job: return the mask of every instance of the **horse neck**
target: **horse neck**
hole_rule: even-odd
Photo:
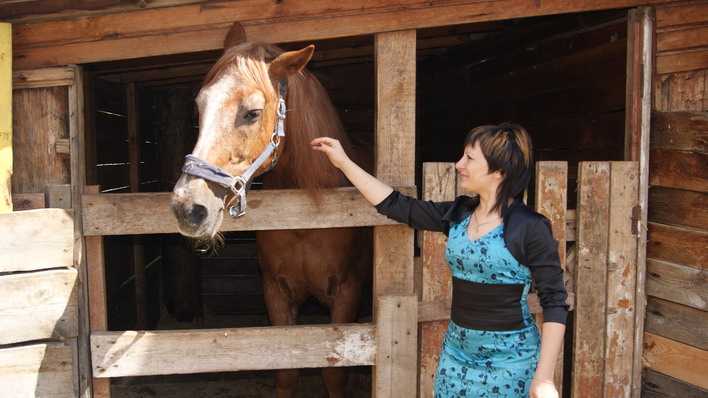
[[[344,131],[336,111],[320,82],[309,71],[293,76],[288,81],[286,132],[283,152],[276,168],[264,177],[264,185],[269,188],[318,190],[317,189],[337,187],[347,185],[347,181],[343,174],[332,165],[325,155],[312,149],[310,143],[315,137],[326,136],[338,139],[346,151],[352,155],[352,145]]]

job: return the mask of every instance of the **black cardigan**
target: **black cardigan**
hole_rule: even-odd
[[[560,265],[557,242],[553,237],[548,219],[530,209],[521,200],[516,200],[503,212],[504,239],[508,249],[518,262],[530,268],[543,310],[544,322],[555,322],[565,324],[568,310],[566,302],[567,293],[563,281],[563,271]],[[471,214],[479,203],[478,199],[466,196],[457,197],[454,202],[436,202],[419,200],[394,191],[375,207],[379,213],[416,229],[437,231],[448,234],[451,224],[459,222]]]

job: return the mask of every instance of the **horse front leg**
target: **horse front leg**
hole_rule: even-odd
[[[270,321],[273,326],[281,326],[294,325],[296,322],[299,305],[293,292],[285,278],[275,276],[264,271],[263,275],[264,297]],[[298,383],[298,369],[281,369],[276,371],[276,398],[287,398],[294,397],[296,388]]]
[[[360,303],[362,282],[354,275],[350,275],[345,281],[337,285],[335,290],[331,308],[331,317],[332,323],[352,323],[356,321]],[[322,369],[323,378],[330,398],[345,398],[345,389],[348,376],[347,369],[342,367],[330,367]]]

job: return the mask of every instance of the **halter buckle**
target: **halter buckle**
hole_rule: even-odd
[[[238,177],[234,177],[234,183],[230,186],[231,190],[235,196],[235,199],[233,204],[229,206],[228,210],[230,217],[237,218],[245,215],[247,206],[246,191],[247,182],[240,176],[236,176]]]

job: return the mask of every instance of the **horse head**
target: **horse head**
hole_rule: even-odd
[[[173,190],[171,208],[177,220],[180,233],[187,236],[204,239],[214,238],[222,222],[225,209],[234,216],[242,215],[245,208],[245,194],[251,179],[273,168],[284,147],[284,116],[288,77],[300,73],[312,56],[314,49],[312,45],[297,51],[284,52],[275,46],[250,43],[245,40],[245,33],[237,22],[231,29],[224,43],[225,51],[207,75],[196,100],[199,111],[199,133],[197,142],[191,154],[187,156],[181,175]]]

